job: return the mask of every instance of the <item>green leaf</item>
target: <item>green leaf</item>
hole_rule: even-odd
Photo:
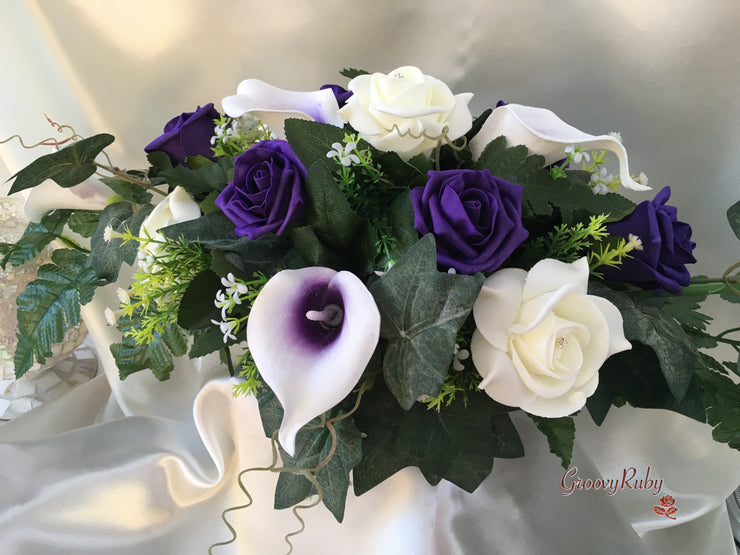
[[[218,157],[215,163],[204,164],[194,170],[182,165],[178,165],[172,168],[161,171],[160,175],[165,178],[172,187],[181,186],[193,197],[203,196],[215,191],[222,191],[231,180],[233,165],[233,159],[226,157]]]
[[[64,227],[73,212],[69,210],[53,210],[45,215],[39,223],[29,223],[23,235],[13,244],[7,244],[0,266],[4,269],[9,262],[13,267],[17,267],[33,259],[52,241],[60,236],[63,232]]]
[[[417,403],[408,412],[401,409],[393,396],[383,384],[376,381],[372,390],[366,393],[354,418],[358,429],[365,435],[362,446],[363,458],[353,471],[355,495],[361,495],[405,467],[418,466],[432,484],[441,477],[471,493],[490,474],[494,458],[500,451],[505,456],[511,456],[521,444],[515,429],[501,422],[508,421],[508,415],[484,393],[476,392],[469,393],[467,407],[460,397],[437,412]]]
[[[467,276],[437,272],[434,236],[428,234],[415,244],[399,262],[370,287],[381,315],[381,337],[389,341],[383,363],[385,381],[403,408],[408,410],[421,395],[435,396],[439,394],[452,360],[457,332],[468,316],[484,280],[483,275]]]
[[[558,418],[544,418],[528,414],[535,424],[538,429],[546,436],[551,453],[560,458],[563,468],[567,469],[570,464],[575,436],[575,424],[573,418],[569,416]]]
[[[335,166],[335,162],[325,156],[332,148],[332,144],[336,142],[343,143],[345,131],[333,125],[291,118],[285,121],[285,132],[287,139],[295,153],[306,168],[310,168],[315,162],[320,162],[332,170]]]
[[[322,162],[316,162],[309,168],[305,186],[307,198],[306,215],[305,219],[322,242],[332,246],[348,247],[364,221],[352,211],[346,198],[339,188],[334,179],[331,170]]]
[[[18,378],[27,372],[33,362],[34,355],[38,362],[43,364],[50,355],[52,346],[64,339],[67,328],[79,325],[80,319],[80,307],[91,300],[95,289],[99,283],[93,270],[86,266],[86,255],[75,250],[61,249],[52,253],[52,263],[41,266],[38,271],[38,278],[28,284],[23,292],[17,298],[18,342],[14,359],[16,376]]]
[[[76,210],[71,214],[67,223],[70,229],[81,236],[87,238],[92,236],[97,227],[100,216],[100,212],[96,211],[80,210]]]
[[[162,151],[155,151],[147,153],[147,159],[151,166],[147,174],[149,178],[156,178],[166,171],[171,169],[173,166],[168,154]]]
[[[175,366],[171,355],[180,356],[187,352],[187,339],[179,327],[175,324],[167,324],[163,332],[154,334],[154,339],[150,342],[139,345],[130,337],[125,334],[128,330],[139,325],[141,316],[135,313],[132,318],[120,318],[117,326],[124,334],[121,342],[110,345],[111,352],[115,359],[121,381],[133,373],[149,368],[160,381],[167,380]]]
[[[396,240],[391,251],[391,256],[396,260],[400,259],[411,247],[419,241],[419,234],[414,228],[414,217],[410,194],[407,189],[399,195],[389,207],[388,214],[391,236]]]
[[[178,314],[178,325],[185,329],[200,329],[212,326],[211,319],[220,319],[220,310],[213,304],[217,291],[223,287],[219,276],[210,270],[205,270],[193,278],[183,293]]]
[[[148,204],[152,198],[152,194],[150,193],[143,187],[117,177],[109,177],[99,179],[124,199],[134,204]]]
[[[485,148],[475,165],[476,169],[488,169],[494,175],[511,182],[520,184],[530,181],[540,174],[545,162],[544,157],[537,155],[529,156],[527,148],[521,144],[507,149],[505,137],[501,136],[489,143]]]
[[[218,327],[211,326],[202,330],[197,330],[194,335],[194,341],[188,353],[189,359],[198,358],[223,349],[225,344],[223,340],[223,335]]]
[[[309,265],[329,267],[336,269],[346,267],[349,261],[322,243],[310,226],[303,226],[292,229],[288,234],[296,249]]]
[[[712,434],[715,441],[726,443],[733,449],[740,450],[740,384],[735,383],[732,379],[719,373],[719,364],[707,355],[702,354],[701,363],[697,368],[697,376],[702,398],[706,407],[707,422],[713,427]]]
[[[740,201],[738,201],[728,208],[727,213],[728,223],[738,239],[740,239]]]
[[[107,134],[101,134],[77,141],[58,151],[38,158],[26,167],[11,177],[14,181],[8,195],[12,194],[38,185],[47,179],[51,179],[62,187],[70,187],[80,183],[94,174],[97,169],[93,161],[100,152],[114,141],[114,136]]]
[[[339,73],[343,76],[351,80],[358,76],[362,75],[369,74],[369,72],[365,70],[361,69],[351,68],[343,68]]]
[[[627,340],[640,342],[648,346],[655,352],[663,375],[676,401],[681,401],[689,388],[699,353],[685,332],[672,316],[647,302],[642,302],[638,299],[630,298],[627,294],[615,291],[598,282],[589,282],[589,293],[600,296],[608,300],[618,308],[624,321],[624,333]]]
[[[315,477],[322,489],[323,502],[339,523],[343,520],[347,492],[350,484],[349,473],[361,459],[361,434],[349,417],[333,423],[337,438],[336,449],[328,463],[316,472]],[[295,457],[291,457],[281,447],[280,452],[284,467],[298,469],[314,469],[326,459],[332,448],[331,434],[326,426],[319,426],[321,420],[317,417],[296,435]],[[304,501],[306,497],[317,492],[310,481],[302,475],[282,471],[276,487],[274,505],[275,509],[287,508]],[[263,427],[267,436],[271,437],[282,421],[283,410],[273,392],[264,386],[258,393],[258,399]],[[343,412],[339,411],[333,417],[340,416]]]
[[[109,226],[117,232],[123,232],[128,229],[132,234],[137,235],[144,220],[154,208],[150,205],[144,205],[135,211],[133,206],[127,202],[119,202],[107,206],[101,213],[97,228],[91,239],[91,264],[99,278],[111,282],[116,281],[122,263],[133,264],[137,254],[139,245],[138,241],[130,241],[123,245],[123,239],[113,238],[109,241],[104,240],[105,228]]]
[[[607,360],[599,371],[599,383],[596,392],[587,400],[586,405],[592,418],[597,425],[601,425],[613,403],[626,402],[635,407],[664,409],[679,413],[701,422],[705,421],[705,410],[695,378],[691,379],[686,393],[679,402],[675,399],[660,368],[660,364],[654,351],[648,346],[633,340],[631,350],[618,353]]]

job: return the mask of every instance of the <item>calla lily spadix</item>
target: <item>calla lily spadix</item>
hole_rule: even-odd
[[[25,200],[23,209],[25,217],[31,222],[38,223],[45,214],[54,209],[97,210],[102,210],[106,207],[108,199],[116,193],[109,187],[95,177],[90,177],[81,183],[70,187],[61,187],[51,180],[46,180],[30,190]]]
[[[538,154],[545,157],[545,164],[549,165],[566,157],[565,148],[570,145],[580,145],[585,150],[606,150],[615,154],[619,162],[620,181],[625,188],[637,191],[644,191],[652,189],[635,181],[630,175],[626,150],[618,139],[610,135],[595,136],[583,132],[561,120],[556,114],[546,109],[515,104],[507,104],[494,109],[478,133],[470,142],[470,146],[474,160],[478,159],[489,142],[502,135],[506,137],[508,146],[523,145],[527,147],[531,154]]]
[[[279,442],[288,454],[294,455],[296,434],[305,424],[333,407],[348,395],[359,380],[377,345],[380,329],[380,315],[372,295],[358,277],[347,271],[337,272],[329,268],[312,267],[296,270],[285,270],[278,273],[265,285],[253,304],[247,324],[247,339],[250,352],[262,378],[273,391],[285,410],[279,433]]]
[[[338,116],[339,107],[334,94],[330,89],[319,90],[307,92],[289,91],[274,86],[257,79],[248,79],[241,82],[237,88],[237,94],[227,97],[222,100],[223,109],[228,116],[236,118],[246,114],[252,115],[267,125],[279,139],[285,140],[284,123],[286,119],[293,118],[316,121],[342,127],[344,123]]]

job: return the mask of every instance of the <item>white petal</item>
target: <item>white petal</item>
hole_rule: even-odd
[[[588,285],[589,268],[586,258],[583,257],[571,264],[553,259],[544,259],[538,262],[532,267],[527,275],[523,290],[523,301],[526,302],[545,293],[558,290],[564,286],[573,286],[574,290],[586,294]]]
[[[487,278],[480,291],[473,308],[474,319],[478,330],[482,333],[488,342],[498,349],[503,351],[507,349],[508,341],[508,329],[518,316],[521,303],[522,291],[526,275],[524,270],[511,268],[498,271]]]
[[[279,442],[290,455],[294,455],[296,434],[306,423],[330,409],[347,396],[359,380],[377,345],[380,327],[380,315],[371,294],[360,280],[350,272],[339,272],[326,268],[313,267],[279,272],[263,288],[253,305],[247,325],[248,345],[261,376],[274,392],[285,410],[279,433]],[[306,319],[307,299],[322,295],[325,290],[330,292],[329,300],[333,297],[341,298],[344,314],[336,335],[325,343],[320,343],[307,325],[316,326],[321,325]]]
[[[621,314],[617,307],[607,300],[601,297],[590,295],[587,297],[600,311],[606,320],[609,332],[609,348],[607,357],[619,352],[631,349],[631,343],[625,338],[623,328],[623,319]]]
[[[38,223],[45,214],[53,209],[103,210],[106,206],[107,199],[116,194],[113,190],[95,177],[91,177],[83,182],[72,187],[64,188],[49,179],[43,182],[29,191],[24,204],[24,215],[29,221]]]
[[[470,145],[474,160],[478,158],[488,143],[499,136],[505,136],[509,146],[525,145],[532,154],[539,154],[545,157],[546,166],[566,157],[565,147],[575,144],[582,146],[584,150],[606,150],[614,153],[619,160],[620,180],[626,188],[638,191],[645,191],[651,188],[634,181],[630,176],[627,153],[623,145],[611,135],[594,136],[583,132],[561,120],[557,115],[546,109],[515,104],[509,104],[495,109],[486,121],[477,135],[471,140]]]
[[[183,187],[177,186],[169,196],[169,203],[173,221],[179,223],[196,219],[200,217],[200,209],[198,204]]]
[[[247,113],[253,115],[266,124],[281,139],[285,138],[283,126],[285,119],[294,118],[319,121],[340,127],[344,125],[338,114],[339,107],[333,92],[329,89],[308,92],[288,91],[274,86],[257,79],[248,79],[241,82],[237,89],[237,94],[223,99],[222,106],[227,115],[234,117],[239,117]]]

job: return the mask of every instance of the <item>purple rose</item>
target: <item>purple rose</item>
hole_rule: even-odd
[[[320,87],[320,90],[329,89],[332,91],[337,101],[339,108],[343,107],[348,99],[353,95],[353,91],[349,91],[338,85],[334,84],[327,84]]]
[[[642,250],[633,250],[629,253],[633,258],[624,258],[619,268],[605,267],[599,268],[605,278],[632,283],[646,289],[662,289],[674,294],[681,294],[681,288],[690,284],[690,275],[685,265],[697,262],[692,253],[695,244],[691,239],[691,227],[686,223],[677,220],[677,208],[665,205],[670,196],[670,187],[664,187],[652,201],[645,201],[638,205],[630,215],[618,222],[607,224],[607,230],[612,235],[621,236],[628,240],[630,233],[636,236],[642,241]]]
[[[304,184],[307,172],[287,141],[277,140],[260,141],[235,159],[233,179],[216,199],[215,203],[236,226],[236,235],[246,236],[251,240],[267,233],[279,235],[284,232],[290,223],[302,216],[304,205]]]
[[[528,235],[521,222],[521,203],[523,188],[492,175],[488,169],[480,171],[465,170],[429,171],[427,185],[411,190],[411,197],[414,211],[415,229],[422,234],[433,233],[436,240],[439,264],[465,274],[480,272],[488,273],[496,270]]]
[[[211,138],[214,133],[214,120],[220,118],[219,112],[215,110],[211,102],[202,107],[198,107],[195,112],[186,112],[172,119],[165,125],[163,134],[144,148],[145,152],[162,151],[168,154],[173,165],[184,164],[186,157],[201,155],[213,160],[214,156],[211,147]]]

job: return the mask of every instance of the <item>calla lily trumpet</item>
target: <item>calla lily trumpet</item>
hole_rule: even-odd
[[[279,139],[285,140],[284,125],[285,120],[291,118],[316,121],[342,127],[344,122],[338,116],[339,107],[334,93],[329,89],[306,92],[290,91],[279,88],[257,79],[248,79],[241,82],[237,88],[237,94],[227,97],[222,100],[223,109],[228,116],[237,118],[245,114],[253,115],[268,126]]]
[[[183,187],[178,186],[164,199],[157,205],[142,223],[140,234],[146,234],[154,240],[161,240],[162,236],[158,230],[168,226],[200,218],[201,212],[198,204]],[[155,254],[159,249],[158,245],[151,243],[141,247],[142,255]]]
[[[57,209],[92,210],[102,210],[106,207],[108,199],[116,193],[109,187],[95,177],[91,177],[77,185],[65,188],[48,179],[30,190],[25,200],[23,209],[25,217],[31,222],[38,223],[47,212]]]
[[[284,408],[284,414],[279,433],[279,442],[288,454],[294,455],[296,434],[306,423],[335,406],[348,395],[359,380],[377,345],[380,329],[380,314],[371,294],[359,278],[349,272],[320,267],[312,267],[296,270],[285,270],[278,273],[265,285],[253,304],[247,324],[247,338],[249,349],[261,376],[273,391]]]
[[[531,153],[544,156],[546,166],[566,157],[565,148],[571,145],[580,145],[585,150],[606,150],[614,153],[618,158],[621,184],[626,188],[637,191],[651,190],[649,186],[636,182],[630,175],[627,152],[621,142],[613,135],[591,135],[583,132],[561,120],[556,114],[546,109],[515,104],[508,104],[495,108],[478,133],[469,143],[474,159],[477,160],[489,142],[500,136],[505,136],[510,146],[525,145]]]

